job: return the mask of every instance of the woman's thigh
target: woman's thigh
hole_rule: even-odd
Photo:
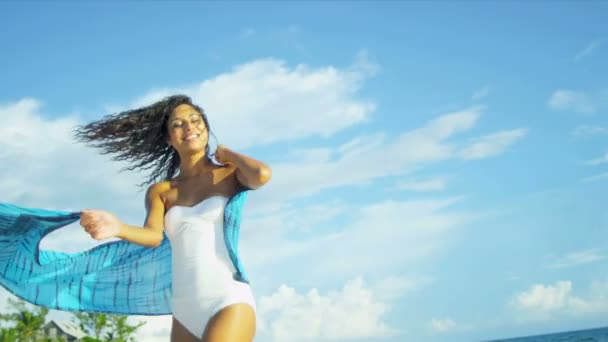
[[[252,342],[256,331],[256,319],[255,312],[249,304],[241,303],[236,303],[228,306],[219,311],[208,323],[202,338],[202,342],[223,342],[227,341],[236,342]]]
[[[200,342],[200,338],[195,336],[188,330],[173,316],[170,342]]]

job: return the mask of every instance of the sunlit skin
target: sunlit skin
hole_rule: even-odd
[[[269,166],[262,162],[236,152],[222,145],[218,146],[215,152],[215,159],[224,165],[212,165],[205,157],[205,147],[208,142],[209,134],[201,115],[195,108],[187,104],[183,104],[176,107],[167,120],[168,144],[177,151],[180,157],[180,174],[172,180],[156,183],[148,188],[145,202],[147,214],[143,227],[130,226],[109,212],[100,210],[82,210],[80,223],[93,238],[99,240],[115,237],[152,248],[158,246],[163,240],[164,218],[167,211],[175,205],[184,206],[192,206],[212,196],[219,195],[231,197],[243,186],[257,190],[271,179],[271,171]],[[203,341],[208,342],[251,342],[255,334],[256,318],[254,310],[247,304],[233,304],[221,310],[210,320],[202,336],[194,336],[174,318],[172,323],[171,342]]]

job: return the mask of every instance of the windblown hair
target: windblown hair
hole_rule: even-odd
[[[148,106],[104,116],[102,119],[75,128],[74,133],[75,139],[90,146],[102,149],[102,154],[112,154],[117,155],[111,160],[120,161],[128,161],[131,165],[120,170],[147,170],[152,169],[147,180],[138,185],[144,187],[160,180],[170,180],[179,169],[180,157],[176,150],[166,142],[168,138],[167,120],[175,108],[182,104],[187,104],[192,106],[200,113],[209,133],[209,138],[212,134],[205,112],[198,106],[192,103],[191,97],[183,95],[173,95]],[[209,152],[209,143],[207,142],[205,149],[205,158],[214,164]]]

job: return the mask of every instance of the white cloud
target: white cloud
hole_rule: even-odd
[[[430,321],[429,325],[432,331],[443,333],[455,330],[457,327],[457,325],[455,321],[449,318],[443,318],[441,319],[435,318]]]
[[[398,267],[402,267],[435,257],[448,244],[453,230],[475,218],[474,214],[447,209],[460,201],[459,197],[401,201],[397,200],[355,205],[346,200],[316,203],[318,213],[306,206],[291,207],[291,202],[298,198],[340,186],[365,186],[377,178],[406,173],[419,169],[428,163],[443,161],[458,156],[458,151],[448,140],[457,134],[469,130],[481,114],[481,106],[439,116],[417,129],[403,133],[390,141],[382,134],[359,136],[337,147],[320,147],[307,150],[299,150],[289,155],[288,162],[273,162],[273,181],[252,195],[260,197],[263,201],[251,200],[251,206],[255,208],[256,216],[243,222],[242,250],[253,272],[263,274],[264,269],[309,269],[311,279],[323,279],[327,283],[364,272],[368,275],[382,276]],[[384,250],[400,250],[398,254],[388,260],[377,253],[377,246],[383,246]],[[517,132],[506,137],[497,135],[501,148],[522,134]],[[439,181],[424,186],[441,186]],[[351,259],[345,263],[343,255],[349,255]],[[395,219],[395,213],[408,220]],[[303,235],[301,227],[307,227]],[[493,140],[485,139],[488,144]]]
[[[445,114],[428,122],[420,128],[404,132],[391,140],[381,133],[355,137],[338,148],[330,147],[323,149],[322,159],[314,160],[290,160],[286,162],[278,161],[273,163],[273,181],[262,190],[266,201],[279,202],[294,198],[312,195],[326,189],[354,185],[360,186],[382,177],[405,175],[430,164],[449,160],[458,157],[469,159],[489,157],[502,151],[525,135],[527,129],[522,129],[500,132],[476,139],[461,151],[457,150],[456,143],[448,141],[458,134],[466,132],[474,126],[483,111],[483,107],[473,107],[459,111]]]
[[[396,190],[405,190],[423,192],[436,191],[445,190],[446,186],[447,177],[436,177],[431,179],[421,180],[406,180],[398,181],[396,185],[391,189]]]
[[[537,284],[530,287],[529,290],[517,294],[512,301],[512,305],[523,311],[535,312],[543,314],[558,310],[562,310],[567,306],[571,296],[572,283],[569,281],[561,281],[553,285],[549,285]]]
[[[595,125],[596,126],[590,125],[579,125],[572,131],[572,135],[577,136],[589,136],[594,135],[607,134],[608,132],[608,127],[606,127]]]
[[[18,300],[18,298],[8,291],[2,287],[0,287],[0,312],[5,313],[12,310],[11,306],[8,303],[9,298],[12,300]]]
[[[603,42],[599,40],[593,40],[581,50],[577,53],[574,59],[577,62],[583,59],[583,58],[591,56],[593,52],[603,44]]]
[[[231,71],[194,85],[185,87],[155,90],[134,101],[129,107],[134,107],[149,104],[159,99],[174,93],[184,93],[192,97],[208,114],[211,127],[220,141],[238,149],[284,141],[291,141],[311,136],[328,137],[341,130],[367,121],[376,106],[373,102],[358,99],[358,93],[364,81],[375,73],[376,68],[364,55],[360,53],[352,67],[340,69],[331,66],[314,68],[301,64],[291,68],[284,61],[268,58],[236,66]]]
[[[379,277],[392,273],[396,269],[406,269],[408,265],[427,261],[441,253],[449,244],[456,229],[474,220],[476,215],[449,208],[462,199],[455,198],[399,201],[386,200],[364,206],[342,203],[327,203],[323,204],[331,214],[335,214],[330,221],[319,220],[319,215],[312,215],[306,207],[264,214],[244,222],[241,248],[253,273],[265,274],[267,269],[307,269],[308,278],[302,280],[311,284],[321,278],[324,284],[362,274]],[[391,258],[386,258],[385,253],[378,253],[379,245],[385,251],[400,251],[391,254]],[[305,235],[297,231],[300,225],[310,227]],[[296,222],[291,222],[296,217],[301,218]],[[304,220],[310,220],[313,224],[307,224]]]
[[[367,286],[360,276],[348,281],[340,291],[331,291],[324,295],[314,288],[305,293],[300,294],[295,289],[282,284],[274,294],[260,298],[258,303],[260,335],[270,336],[272,341],[296,341],[307,340],[311,341],[338,340],[392,336],[403,332],[389,326],[385,319],[390,312],[393,301],[404,295],[415,286],[412,281],[402,277],[391,277],[371,287]]]
[[[134,208],[133,197],[136,182],[135,173],[118,175],[118,170],[125,165],[117,162],[109,162],[109,158],[100,155],[95,151],[80,144],[75,144],[71,137],[74,126],[80,123],[77,115],[54,119],[47,119],[41,112],[41,103],[32,99],[24,99],[17,102],[0,106],[0,116],[5,122],[0,128],[0,147],[2,164],[12,166],[0,169],[0,190],[3,194],[3,201],[26,206],[60,209],[82,209],[83,205],[115,204],[130,209]],[[100,196],[90,197],[88,193],[96,193]],[[143,208],[143,201],[137,204],[137,208]],[[82,198],[87,198],[87,204],[83,203]]]
[[[19,158],[29,162],[48,161],[54,155],[59,154],[64,146],[70,145],[70,137],[67,133],[78,120],[72,116],[51,120],[47,120],[40,115],[40,109],[42,105],[39,101],[28,97],[14,103],[6,105],[0,105],[0,116],[4,120],[0,128],[0,144],[2,153],[1,158],[7,160]],[[13,170],[25,171],[15,167]]]
[[[490,86],[487,85],[475,91],[473,95],[472,96],[472,100],[476,101],[480,100],[484,98],[489,94],[491,89]]]
[[[506,148],[522,138],[527,134],[527,129],[520,128],[512,130],[498,132],[474,139],[469,145],[461,150],[459,154],[461,158],[466,160],[473,159],[478,159],[485,158],[496,155],[503,152]]]
[[[608,281],[602,282],[595,281],[591,284],[588,298],[583,298],[572,294],[573,286],[571,281],[558,281],[554,285],[534,284],[527,290],[517,294],[510,299],[509,306],[515,308],[520,313],[519,318],[527,320],[546,320],[562,316],[579,316],[589,314],[608,313]]]
[[[333,241],[336,237],[336,233],[311,234],[325,226],[325,222],[329,221],[344,214],[349,208],[341,201],[334,201],[304,206],[300,206],[296,208],[286,204],[280,206],[266,207],[242,223],[242,231],[240,248],[247,257],[248,263],[254,267],[265,268],[291,257],[308,251],[324,241]],[[258,203],[251,199],[251,208]],[[297,238],[293,237],[294,232],[298,234]],[[250,207],[249,203],[246,208]]]
[[[129,319],[131,322],[144,321],[147,323],[138,329],[136,335],[136,341],[157,342],[169,342],[172,322],[172,315],[163,315],[161,316],[130,316]]]
[[[587,249],[589,250],[584,250],[570,253],[563,256],[555,259],[545,267],[553,269],[561,268],[565,268],[591,263],[605,259],[607,257],[601,253],[598,249]]]
[[[548,102],[548,107],[554,110],[571,111],[584,114],[590,114],[594,113],[598,110],[598,106],[592,98],[585,93],[571,90],[557,90],[552,95]]]
[[[447,317],[441,318],[434,318],[430,320],[428,324],[428,328],[432,333],[439,334],[449,334],[460,333],[470,331],[474,328],[473,325],[455,321],[453,318]]]

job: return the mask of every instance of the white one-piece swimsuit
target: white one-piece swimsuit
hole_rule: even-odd
[[[252,291],[249,285],[234,279],[235,268],[229,256],[224,238],[223,222],[224,210],[228,200],[225,196],[214,196],[204,200],[192,207],[180,206],[172,206],[165,216],[165,231],[169,239],[172,250],[172,308],[173,316],[194,335],[201,338],[209,320],[222,309],[232,304],[241,303],[249,304],[255,312],[256,304]]]

